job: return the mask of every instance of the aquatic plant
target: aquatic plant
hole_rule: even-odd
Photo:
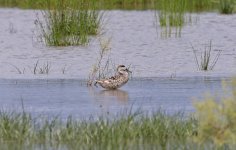
[[[66,65],[65,64],[61,70],[62,74],[65,74],[67,70],[68,69]]]
[[[25,72],[25,68],[22,69],[12,64],[10,64],[18,73],[19,74],[24,74]]]
[[[187,24],[192,24],[193,17],[190,13],[195,12],[207,10],[212,7],[212,1],[210,0],[158,0],[155,4],[156,8],[155,15],[156,20],[159,24],[161,28],[162,32],[161,33],[161,37],[172,37],[173,33],[176,37],[181,37],[182,28]]]
[[[50,70],[51,70],[51,66],[49,62],[44,63],[43,65],[39,65],[39,60],[34,64],[33,71],[32,70],[33,74],[49,74]]]
[[[211,0],[186,0],[187,2],[187,11],[192,12],[199,12],[203,11],[210,10],[214,9],[214,5],[215,1]]]
[[[219,8],[221,13],[224,14],[232,14],[235,6],[235,0],[220,0],[219,5],[220,5]]]
[[[209,70],[213,70],[213,69],[215,66],[218,60],[222,50],[218,50],[218,52],[214,58],[212,62],[211,60],[212,52],[212,41],[210,41],[209,44],[204,47],[204,51],[203,52],[200,50],[196,50],[191,44],[193,52],[194,53],[195,61],[199,70],[207,71]],[[200,64],[197,56],[197,51],[201,51],[200,60]]]
[[[160,10],[155,12],[157,13],[156,18],[158,15],[160,25],[162,29],[162,35],[164,35],[166,37],[171,37],[172,32],[174,32],[171,30],[175,29],[175,36],[177,37],[181,35],[181,30],[183,26],[185,23],[185,16],[186,6],[186,1],[184,0],[160,0],[157,6],[159,9]]]
[[[195,129],[195,121],[191,119],[186,119],[180,114],[178,114],[171,116],[161,112],[154,113],[150,116],[138,111],[134,112],[125,113],[114,119],[110,119],[105,117],[100,117],[97,119],[90,118],[90,120],[77,121],[70,116],[64,121],[57,118],[33,117],[31,115],[24,112],[20,113],[12,112],[6,112],[0,111],[0,144],[9,146],[11,142],[17,143],[18,147],[37,147],[37,145],[41,145],[45,148],[50,148],[63,147],[66,149],[92,149],[99,147],[102,149],[139,149],[158,148],[179,147],[187,141],[188,137],[191,137],[193,132]]]
[[[99,30],[101,26],[101,20],[102,16],[100,12],[95,10],[95,7],[91,1],[82,1],[79,3],[76,1],[71,1],[59,0],[55,2],[55,6],[51,6],[51,1],[49,0],[47,4],[47,10],[42,10],[43,20],[37,17],[36,24],[39,28],[42,34],[42,36],[46,44],[50,46],[58,46],[81,45],[86,45],[89,41],[89,36],[98,34]]]
[[[17,31],[17,30],[12,22],[9,23],[9,29],[8,27],[9,33],[13,34],[18,32]]]
[[[111,49],[110,46],[111,38],[106,39],[101,36],[102,37],[99,37],[100,48],[99,53],[96,64],[94,64],[92,70],[89,75],[88,82],[87,80],[87,85],[91,86],[96,77],[97,79],[106,78],[110,71],[109,70],[111,63],[111,59],[110,61],[109,57],[105,60],[104,59],[105,57]],[[104,60],[105,62],[105,63],[103,66]]]
[[[236,145],[236,108],[235,110],[236,104],[236,79],[233,79],[233,80],[230,87],[227,87],[225,95],[219,100],[213,96],[208,96],[201,102],[196,102],[195,104],[198,123],[198,134],[199,135],[194,138],[200,143],[207,141],[211,143],[212,143],[218,147],[224,149],[224,148],[229,149],[229,145]]]
[[[97,1],[93,0],[95,1],[97,6],[102,9],[140,9],[144,9],[153,8],[153,2],[158,0],[95,0]],[[0,6],[8,7],[12,7],[29,8],[45,8],[45,5],[42,5],[48,1],[46,0],[0,0]],[[52,6],[55,6],[57,2],[57,0],[51,0],[52,4]],[[82,2],[87,2],[84,0],[77,0],[80,4]],[[71,1],[76,1],[76,0],[70,0]]]
[[[133,9],[137,10],[152,9],[156,9],[155,3],[156,4],[160,4],[162,0],[93,0],[95,3],[98,9],[103,9],[101,10],[108,9]],[[44,9],[48,7],[43,4],[47,3],[48,0],[0,0],[0,6],[5,7],[18,7],[22,8],[39,9]],[[208,10],[210,5],[214,4],[215,1],[209,0],[181,0],[188,3],[187,4],[188,11],[201,11]],[[55,8],[57,1],[58,0],[50,0],[51,2],[51,7]],[[77,1],[78,3],[85,2],[87,1],[83,0],[70,0],[70,2],[73,1]],[[215,0],[218,1],[220,0]]]

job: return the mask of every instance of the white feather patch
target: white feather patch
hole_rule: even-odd
[[[108,84],[109,83],[111,83],[107,80],[103,81]]]

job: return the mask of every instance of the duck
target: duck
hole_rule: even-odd
[[[133,73],[124,65],[118,65],[117,69],[117,73],[113,76],[112,76],[109,78],[108,78],[97,80],[96,79],[94,84],[96,87],[98,83],[102,88],[110,90],[114,90],[118,88],[119,88],[124,85],[128,82],[130,73]]]

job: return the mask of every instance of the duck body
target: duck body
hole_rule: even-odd
[[[106,79],[96,80],[95,79],[95,83],[94,85],[98,84],[97,83],[102,87],[106,89],[110,89],[110,90],[114,89],[112,90],[119,88],[128,82],[129,78],[129,73],[131,73],[131,71],[130,71],[123,65],[119,65],[117,69],[117,75],[111,77]]]

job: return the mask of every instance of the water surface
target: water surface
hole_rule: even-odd
[[[182,34],[181,38],[170,38],[164,39],[160,37],[161,29],[158,22],[156,26],[154,11],[121,11],[116,10],[112,11],[105,11],[103,26],[104,38],[111,38],[111,50],[110,59],[116,64],[120,64],[131,65],[135,77],[169,77],[174,75],[178,77],[185,76],[212,76],[219,77],[232,76],[236,74],[236,40],[236,36],[235,32],[236,26],[236,15],[222,15],[215,13],[208,13],[192,14],[198,18],[197,22],[185,25],[182,30]],[[34,24],[37,14],[40,15],[40,11],[31,10],[9,9],[1,9],[0,10],[0,67],[0,78],[74,78],[85,79],[96,62],[98,57],[99,49],[99,45],[98,38],[91,38],[91,42],[88,46],[72,47],[48,47],[40,43],[39,32]],[[200,53],[204,48],[204,44],[208,43],[211,39],[213,44],[212,58],[217,54],[217,50],[222,50],[221,55],[213,71],[206,72],[198,71],[191,46],[191,42],[196,49],[199,49],[198,56],[200,59]],[[48,62],[51,68],[48,75],[33,75],[34,64],[39,60],[39,67]],[[15,66],[24,73],[20,75]],[[63,75],[63,69],[67,70]]]
[[[189,113],[195,111],[191,102],[201,100],[207,92],[222,94],[221,85],[222,79],[218,78],[201,78],[154,78],[133,79],[126,85],[120,89],[108,91],[101,88],[91,87],[87,87],[84,81],[75,79],[61,80],[0,80],[0,99],[1,107],[5,110],[13,110],[21,112],[23,110],[22,103],[25,111],[38,115],[54,116],[58,115],[65,118],[70,115],[80,118],[87,118],[90,116],[110,115],[112,116],[123,112],[126,110],[136,110],[140,108],[144,112],[149,113],[160,110],[160,108],[168,113],[183,112]]]
[[[236,73],[236,53],[235,49],[236,45],[236,15],[222,15],[215,13],[207,13],[193,14],[198,20],[194,23],[185,25],[182,30],[182,34],[180,38],[161,38],[160,34],[162,31],[154,16],[154,11],[105,11],[103,29],[104,34],[102,38],[111,38],[111,49],[110,58],[114,64],[121,64],[130,65],[134,78],[126,85],[119,90],[111,91],[105,91],[100,88],[88,88],[85,83],[90,71],[97,60],[100,48],[98,38],[92,36],[90,44],[86,46],[70,47],[47,47],[44,43],[40,42],[39,32],[34,23],[37,15],[41,15],[39,10],[2,9],[1,7],[0,12],[0,97],[1,107],[5,109],[13,109],[18,111],[22,111],[22,102],[25,110],[33,114],[60,115],[64,117],[71,115],[78,117],[87,117],[91,115],[110,114],[118,113],[123,110],[133,108],[134,110],[141,107],[144,111],[155,111],[162,108],[170,113],[180,111],[190,112],[194,111],[192,104],[193,98],[202,98],[205,92],[217,92],[222,93],[221,86],[222,77],[233,77]],[[212,57],[216,55],[219,50],[223,50],[214,69],[206,72],[197,70],[196,64],[193,52],[191,48],[191,44],[200,51],[197,52],[199,58],[204,45],[212,40],[213,46]],[[47,62],[50,66],[49,74],[34,74],[33,70],[37,61],[39,61],[39,66],[43,66]]]

